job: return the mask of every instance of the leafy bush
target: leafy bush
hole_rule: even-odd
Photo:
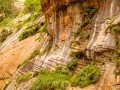
[[[19,67],[24,65],[30,60],[41,53],[40,52],[39,50],[35,50],[26,60],[19,64],[17,68],[19,68]]]
[[[22,39],[28,38],[28,37],[33,35],[37,33],[39,29],[39,25],[38,27],[37,25],[33,27],[25,30],[20,34],[18,38],[19,38],[19,41],[24,40]]]
[[[10,31],[3,29],[0,35],[0,40],[1,44],[5,39],[6,41],[6,38],[12,33],[11,29]]]
[[[72,77],[71,82],[72,86],[80,86],[82,88],[88,86],[88,85],[96,83],[99,79],[100,75],[100,69],[94,66],[90,65],[89,65],[85,67],[81,70],[74,76]]]
[[[115,26],[111,28],[113,29],[111,30],[117,31],[115,32],[120,32],[120,26]]]
[[[52,71],[45,70],[41,70],[40,73],[40,74],[35,82],[31,83],[30,88],[33,90],[64,90],[66,85],[68,84],[69,77],[68,76],[68,75],[60,73],[59,73]]]
[[[95,6],[90,7],[88,6],[82,6],[82,9],[88,14],[91,19],[94,15],[98,10],[99,9]]]
[[[28,80],[32,78],[32,74],[28,72],[28,73],[23,74],[25,75],[18,76],[16,80],[18,84],[19,84],[24,81]]]
[[[26,19],[22,22],[22,25],[28,24],[28,23],[33,21],[34,19],[35,21],[35,17],[36,19],[38,15],[39,17],[39,13],[35,14],[33,14]]]
[[[68,62],[67,67],[69,70],[74,70],[75,66],[76,68],[77,63],[77,59],[72,59],[72,61]]]
[[[4,14],[5,16],[6,17],[13,13],[14,1],[15,0],[0,0],[1,5],[0,6],[0,14]]]
[[[35,0],[25,0],[24,4],[25,10],[25,12],[29,13],[27,12],[34,13],[38,12],[36,13],[41,12],[41,1]]]
[[[22,39],[28,38],[28,37],[33,35],[37,33],[41,33],[40,34],[44,32],[47,32],[47,28],[45,22],[42,22],[32,27],[25,30],[20,34],[18,38],[19,38],[19,41],[24,40]]]
[[[33,78],[34,77],[38,76],[40,72],[39,71],[35,71],[33,74]]]
[[[5,26],[12,21],[12,18],[9,17],[4,19],[0,22],[0,27],[1,27]]]

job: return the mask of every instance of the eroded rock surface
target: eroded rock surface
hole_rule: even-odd
[[[114,73],[113,73],[116,68],[116,67],[113,56],[114,49],[116,46],[116,39],[114,34],[110,26],[113,25],[113,26],[120,25],[120,0],[80,0],[82,1],[76,0],[42,0],[42,10],[46,18],[47,23],[47,27],[49,34],[53,37],[52,42],[51,44],[49,39],[50,39],[47,35],[43,35],[45,36],[41,42],[41,50],[47,45],[52,45],[52,47],[50,51],[42,56],[40,56],[36,57],[18,70],[16,72],[13,79],[18,75],[27,71],[33,71],[37,70],[41,68],[49,69],[50,70],[55,68],[57,63],[61,66],[65,66],[67,62],[68,62],[72,59],[68,56],[72,50],[78,52],[76,51],[81,51],[85,53],[84,57],[88,60],[92,59],[99,60],[96,62],[102,62],[102,64],[97,64],[98,66],[101,70],[101,77],[99,81],[99,82],[94,85],[89,86],[85,88],[81,89],[78,87],[74,88],[70,86],[67,87],[66,90],[120,90],[119,81],[120,83],[119,76],[120,78],[119,73],[116,77]],[[93,6],[97,7],[98,11],[91,17],[81,8],[84,7],[93,7]],[[34,78],[27,82],[24,82],[25,86],[23,86],[23,83],[18,86],[20,87],[16,90],[29,90],[28,85]],[[76,45],[71,50],[70,45],[71,41],[76,41],[80,43],[80,45]],[[81,27],[83,23],[86,18],[90,18],[90,22],[81,29]],[[16,84],[14,79],[10,84],[6,90],[14,89],[14,85],[12,83]],[[120,35],[118,32],[117,37],[119,42],[118,47],[118,52],[120,48]],[[80,36],[75,36],[79,28],[80,30]],[[90,35],[90,38],[86,37]]]

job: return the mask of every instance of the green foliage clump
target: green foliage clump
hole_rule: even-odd
[[[5,39],[6,41],[6,38],[12,33],[11,29],[10,31],[3,29],[0,35],[0,40],[1,44]]]
[[[30,60],[41,53],[40,52],[39,50],[35,50],[26,60],[19,64],[17,68],[19,68],[19,67],[24,65]]]
[[[67,68],[70,70],[74,70],[74,69],[77,65],[77,59],[73,58],[75,59],[73,59],[69,62],[67,64]]]
[[[88,14],[90,18],[92,18],[98,10],[99,9],[95,6],[90,7],[88,6],[82,6],[82,9]]]
[[[2,15],[6,17],[13,13],[14,1],[15,0],[0,0],[1,5],[0,6],[0,14],[4,14]]]
[[[82,88],[88,86],[88,85],[96,83],[99,79],[100,75],[100,69],[94,66],[90,65],[89,65],[85,67],[81,70],[74,76],[71,78],[71,85],[74,86],[80,86]]]
[[[45,22],[46,21],[42,22],[32,27],[25,30],[20,34],[18,38],[19,38],[19,41],[24,40],[22,39],[28,38],[28,37],[33,35],[37,33],[41,33],[40,34],[44,32],[47,32],[47,27],[45,23]]]
[[[34,21],[32,20],[36,20],[35,19],[39,14],[38,12],[37,14],[33,14],[26,19],[22,22],[22,25],[29,24],[27,23]]]
[[[77,45],[79,45],[81,44],[77,41],[71,41],[70,43],[70,47],[73,47]]]
[[[16,81],[19,85],[22,81],[23,82],[32,78],[32,74],[28,72],[29,73],[26,73],[23,75],[17,77]]]
[[[34,77],[38,76],[40,72],[39,71],[35,71],[33,74],[33,78]]]
[[[68,75],[61,73],[56,72],[54,71],[42,70],[41,69],[40,74],[37,78],[35,82],[31,83],[30,88],[33,90],[64,90],[66,86],[68,83],[69,78]]]
[[[81,24],[81,28],[85,27],[87,25],[91,22],[90,18],[85,18],[85,19]]]
[[[47,27],[45,23],[39,30],[38,32],[41,34],[41,33],[46,32],[47,32]]]
[[[8,17],[9,18],[4,18],[0,23],[0,27],[6,26],[6,25],[12,21],[12,18]]]
[[[24,5],[25,9],[24,7],[26,13],[30,12],[31,13],[36,13],[41,12],[41,1],[35,0],[25,0]]]
[[[117,31],[115,32],[120,32],[120,26],[115,26],[111,28],[113,29],[111,30]]]
[[[37,33],[38,29],[34,28],[30,28],[25,30],[19,35],[18,39],[19,37],[19,41],[24,40],[22,39],[28,38],[28,37],[33,35]]]

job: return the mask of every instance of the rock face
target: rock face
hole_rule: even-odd
[[[84,56],[88,60],[94,59],[99,61],[96,62],[102,62],[102,64],[98,64],[98,66],[101,70],[101,77],[98,83],[96,84],[82,89],[78,88],[68,87],[67,90],[120,90],[120,79],[119,81],[120,76],[119,74],[115,77],[116,76],[112,73],[116,70],[116,66],[114,62],[113,57],[114,50],[116,46],[116,41],[118,41],[118,51],[120,54],[120,34],[118,31],[117,33],[112,30],[112,27],[115,26],[120,25],[120,0],[42,0],[42,10],[46,18],[47,24],[47,28],[49,33],[52,37],[53,38],[52,47],[49,53],[45,53],[43,56],[35,58],[22,67],[15,73],[14,78],[15,78],[17,74],[21,74],[19,72],[33,71],[37,70],[41,68],[50,69],[50,70],[55,68],[57,62],[60,66],[65,66],[67,62],[68,62],[72,59],[69,56],[70,53],[71,55],[71,51],[79,52],[83,52]],[[44,34],[44,38],[41,42],[41,49],[43,49],[46,45],[50,45],[48,36]],[[28,88],[30,81],[28,82],[29,83],[25,82],[24,86],[23,83],[18,86],[20,87],[16,89],[18,90],[29,90]],[[16,83],[13,81],[7,88],[6,90],[12,90],[14,87],[13,83]],[[73,41],[77,41],[80,45],[71,45],[71,43],[74,44]]]
[[[110,49],[114,49],[115,45],[115,41],[114,36],[109,27],[111,24],[116,25],[120,23],[119,13],[120,11],[120,5],[119,0],[106,0],[102,1],[98,0],[91,0],[93,1],[85,0],[86,1],[80,0],[81,1],[73,0],[43,0],[42,3],[43,11],[45,15],[47,20],[48,30],[51,36],[52,35],[55,39],[55,43],[59,46],[62,41],[66,41],[69,38],[73,38],[73,35],[76,31],[79,26],[83,21],[84,17],[85,19],[85,15],[84,11],[79,7],[85,6],[89,6],[90,7],[94,6],[98,7],[98,11],[96,14],[92,19],[92,28],[90,32],[91,32],[91,36],[89,44],[87,45],[87,49],[95,51],[101,51],[107,48]],[[114,18],[114,20],[111,19]],[[120,47],[120,44],[119,45]],[[90,55],[90,52],[89,53]]]
[[[110,26],[113,25],[113,26],[120,25],[120,0],[42,0],[42,9],[44,13],[47,20],[47,26],[49,33],[54,39],[54,43],[60,47],[65,53],[66,51],[67,47],[66,45],[64,46],[66,49],[63,49],[62,45],[64,45],[67,41],[68,43],[72,40],[76,40],[80,42],[81,43],[83,43],[87,41],[82,39],[79,37],[80,38],[75,38],[74,36],[77,31],[77,30],[83,23],[86,17],[90,16],[86,14],[84,9],[80,7],[91,7],[95,6],[98,7],[98,12],[95,13],[91,19],[91,22],[92,28],[89,29],[89,24],[83,28],[84,32],[84,34],[86,34],[90,33],[90,38],[87,42],[85,47],[82,47],[81,50],[85,50],[87,58],[95,59],[99,59],[98,58],[95,53],[99,53],[98,56],[100,55],[104,57],[103,52],[112,51],[116,46],[116,39],[114,34]],[[95,90],[97,89],[102,90],[119,90],[120,88],[118,84],[116,84],[120,81],[117,79],[115,79],[114,75],[111,73],[113,72],[115,68],[115,64],[113,62],[109,62],[108,60],[107,64],[105,64],[103,72],[103,76],[101,80],[98,85],[94,87],[96,88],[91,90]],[[120,36],[119,32],[117,35],[119,44],[118,45],[118,49],[120,49]],[[113,54],[108,54],[113,61]],[[77,90],[90,90],[90,88],[86,88],[88,89],[74,89]],[[116,77],[119,78],[119,75]],[[69,54],[68,52],[66,55]],[[111,72],[108,71],[112,70],[111,71]]]

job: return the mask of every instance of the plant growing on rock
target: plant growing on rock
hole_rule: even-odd
[[[112,30],[118,32],[120,32],[120,26],[116,26],[112,27]]]
[[[28,58],[21,63],[19,64],[17,68],[18,68],[24,65],[30,60],[41,53],[40,52],[39,50],[35,50]]]
[[[40,75],[37,77],[36,82],[35,80],[32,84],[31,82],[30,88],[33,90],[59,90],[57,89],[61,90],[64,90],[66,86],[68,83],[69,79],[68,75],[67,75],[63,73],[59,73],[54,71],[50,71],[42,69],[40,72]]]
[[[20,83],[30,79],[32,78],[32,74],[28,72],[28,73],[23,74],[25,75],[18,76],[16,80],[19,85]]]
[[[24,7],[25,11],[25,12],[29,13],[28,12],[32,13],[36,13],[41,12],[41,7],[40,3],[41,5],[41,0],[40,1],[36,0],[25,0],[24,5],[25,9]]]
[[[88,6],[82,6],[82,9],[88,14],[90,18],[92,18],[98,10],[99,9],[95,6],[90,7]]]
[[[85,67],[81,70],[74,76],[71,78],[71,85],[74,86],[80,86],[82,88],[88,86],[88,85],[96,83],[99,79],[100,75],[100,69],[98,67],[90,65],[89,65]]]
[[[74,69],[77,65],[77,59],[73,58],[75,59],[73,59],[69,62],[67,64],[67,68],[70,70],[74,70]]]

